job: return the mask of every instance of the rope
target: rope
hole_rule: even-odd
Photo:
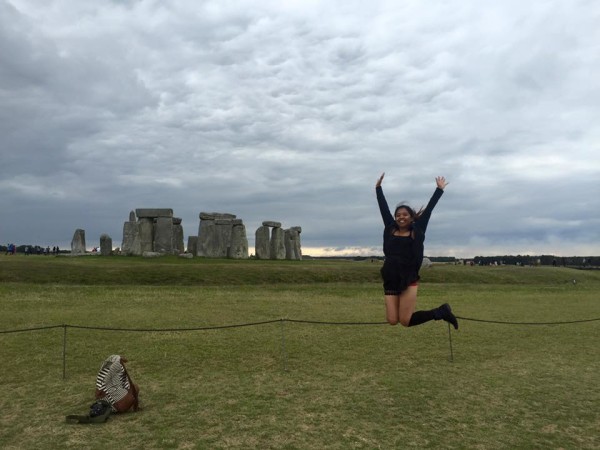
[[[281,319],[287,322],[294,323],[318,324],[321,325],[384,325],[389,324],[386,322],[341,322],[319,321],[308,320],[288,319]]]
[[[600,318],[566,321],[544,322],[522,322],[502,321],[481,319],[471,318],[466,317],[456,316],[458,320],[459,319],[469,321],[488,323],[498,324],[521,325],[551,325],[572,324],[585,323],[587,322],[600,321]]]
[[[307,324],[324,325],[358,326],[363,325],[387,325],[387,322],[350,322],[322,321],[295,319],[287,319],[283,318],[279,319],[228,325],[198,327],[182,328],[128,328],[100,327],[64,324],[11,330],[0,330],[0,334],[14,333],[59,328],[69,328],[90,330],[111,331],[136,332],[169,332],[192,331],[201,331],[237,328],[262,325],[283,322]],[[459,319],[467,321],[496,324],[517,325],[551,325],[576,324],[600,321],[600,318],[566,321],[542,322],[520,322],[492,320],[455,316]]]
[[[190,328],[124,328],[102,327],[98,327],[74,325],[68,325],[69,327],[79,329],[110,331],[142,332],[166,332],[189,331],[197,331],[212,330],[244,327],[260,325],[279,322],[282,320],[278,319],[276,320],[272,320],[257,322],[237,324],[217,326],[198,327]]]
[[[4,334],[15,333],[33,331],[51,329],[56,328],[60,328],[68,326],[69,325],[53,325],[51,326],[45,326],[39,327],[29,328],[10,330],[0,330],[0,334]]]

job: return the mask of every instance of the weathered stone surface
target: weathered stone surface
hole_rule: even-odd
[[[109,256],[111,255],[113,250],[112,245],[112,238],[108,235],[103,233],[100,237],[100,254],[103,256]]]
[[[135,254],[139,254],[143,255],[144,252],[151,252],[155,249],[153,248],[154,238],[154,222],[152,218],[141,218],[138,223],[139,241],[139,248],[140,252]]]
[[[172,238],[173,246],[173,252],[179,254],[184,253],[185,250],[184,245],[184,232],[183,228],[181,224],[173,224],[173,234]]]
[[[299,227],[292,227],[292,228],[285,230],[285,241],[286,259],[291,260],[301,260],[302,258],[300,239],[300,233],[298,230]]]
[[[208,212],[200,212],[199,217],[202,220],[206,220],[227,219],[235,219],[236,215],[228,213]]]
[[[130,211],[129,216],[129,222],[136,222],[136,216],[134,211]]]
[[[423,258],[421,266],[421,268],[428,268],[432,266],[432,261],[428,258]]]
[[[141,255],[145,258],[154,258],[162,256],[162,253],[149,251],[144,251]]]
[[[153,218],[164,217],[173,218],[173,210],[169,208],[170,209],[146,208],[141,209],[136,209],[135,212],[138,218],[138,219],[147,218]]]
[[[196,255],[203,257],[212,257],[212,246],[211,241],[215,233],[215,229],[216,227],[214,219],[204,219],[200,221],[198,234],[197,241],[197,251]]]
[[[236,223],[232,226],[230,244],[228,253],[227,257],[234,259],[248,259],[248,243],[245,226],[241,223]]]
[[[293,226],[295,227],[291,227],[290,229],[299,232],[297,233],[301,233],[302,232],[302,228],[299,226]]]
[[[158,217],[155,224],[153,250],[163,254],[173,254],[173,222],[171,217]]]
[[[179,257],[187,259],[192,259],[194,255],[190,253],[182,253],[178,255]]]
[[[282,260],[286,258],[286,254],[284,238],[284,230],[280,227],[276,227],[271,230],[270,249],[270,255],[271,259]]]
[[[197,255],[197,248],[198,236],[188,236],[187,251],[187,253],[189,253],[193,255]]]
[[[173,220],[173,225],[181,225],[182,221],[182,218],[175,218],[175,217],[171,220]]]
[[[235,215],[227,213],[220,213],[214,212],[212,213],[200,212],[200,224],[198,234],[196,254],[199,256],[221,258],[226,258],[231,252],[231,248],[232,231],[234,224],[241,225],[243,221],[236,219]],[[232,252],[237,254],[244,250],[236,249]]]
[[[279,228],[282,226],[281,222],[271,221],[263,221],[262,224],[264,226],[270,227]]]
[[[139,240],[138,231],[139,227],[137,223],[129,221],[130,222],[124,222],[123,229],[123,238],[121,247],[122,249],[122,253],[126,255],[133,255],[135,254],[140,255],[141,253],[139,250]],[[135,253],[134,247],[137,243],[138,251],[139,252]],[[136,237],[138,238],[136,243]]]
[[[257,259],[270,259],[270,231],[268,226],[261,226],[256,230],[255,235],[255,255]]]
[[[76,229],[73,238],[71,242],[71,254],[85,254],[86,250],[85,234],[85,230],[81,229]]]
[[[213,244],[213,256],[221,258],[226,258],[229,252],[229,248],[231,244],[232,226],[232,219],[216,219],[215,222],[215,234]]]

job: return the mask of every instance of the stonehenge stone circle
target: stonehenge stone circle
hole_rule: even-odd
[[[181,218],[173,217],[173,209],[143,208],[129,212],[129,219],[123,226],[122,254],[151,257],[168,254],[183,255],[186,250],[184,246],[184,232]],[[200,212],[199,217],[200,221],[197,236],[188,236],[187,255],[215,258],[248,259],[248,241],[245,224],[232,213]],[[282,228],[281,222],[266,220],[255,232],[255,254],[257,259],[292,260],[301,260],[302,256],[300,239],[301,227]],[[83,230],[77,230],[72,243],[72,248],[85,254],[85,238]],[[107,244],[110,237],[105,237]],[[83,238],[83,246],[79,243]],[[112,247],[112,238],[109,245]]]
[[[85,230],[81,229],[76,229],[73,237],[71,243],[71,254],[76,255],[80,255],[85,254],[86,250],[85,234]]]

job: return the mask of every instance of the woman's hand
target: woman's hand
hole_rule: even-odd
[[[443,190],[447,186],[448,182],[447,183],[445,177],[441,177],[439,176],[437,177],[436,178],[436,183],[437,187]]]
[[[385,172],[383,173],[382,174],[377,181],[376,186],[376,188],[381,186],[381,184],[385,174]]]

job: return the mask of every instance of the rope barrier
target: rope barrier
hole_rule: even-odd
[[[550,325],[573,324],[584,323],[589,322],[600,321],[600,318],[566,321],[544,322],[521,322],[503,321],[480,319],[472,318],[457,316],[457,320],[458,319],[469,321],[498,324],[521,325]]]
[[[283,322],[304,324],[325,325],[355,326],[366,325],[386,325],[389,323],[384,321],[378,322],[351,322],[323,321],[281,318],[272,320],[226,325],[197,327],[177,328],[131,328],[101,327],[63,324],[10,330],[0,330],[0,334],[17,333],[21,332],[34,331],[58,328],[69,328],[89,330],[129,332],[168,332],[191,331],[200,331],[224,329],[237,328],[262,325]],[[541,322],[525,322],[503,321],[473,318],[465,317],[456,315],[457,319],[476,322],[485,323],[513,325],[551,325],[574,324],[586,323],[600,321],[600,318],[565,321]]]
[[[385,325],[389,322],[342,322],[320,321],[307,320],[293,319],[281,319],[287,322],[294,323],[319,324],[317,325]]]
[[[57,328],[61,328],[69,325],[53,325],[51,326],[46,326],[30,328],[18,329],[12,330],[8,330],[0,331],[0,334],[4,334],[15,333],[33,331],[43,330]]]
[[[275,319],[277,320],[272,320],[248,323],[237,324],[216,326],[197,327],[189,328],[125,328],[103,327],[96,327],[76,325],[67,325],[68,327],[78,329],[109,331],[139,332],[167,332],[190,331],[200,331],[211,330],[246,327],[280,322],[280,321],[286,319]]]
[[[58,328],[63,328],[63,380],[66,380],[67,336],[67,328],[90,330],[128,332],[167,332],[200,331],[210,330],[229,329],[277,323],[281,324],[281,352],[283,364],[283,370],[287,373],[287,354],[285,338],[284,323],[286,322],[302,324],[351,326],[362,325],[387,325],[387,322],[352,322],[322,321],[280,318],[279,319],[236,324],[214,326],[179,328],[132,328],[98,327],[78,325],[70,325],[66,324],[26,328],[11,330],[0,330],[0,334],[17,333],[21,332],[34,331]],[[547,322],[518,322],[490,320],[455,316],[459,319],[469,321],[498,324],[523,325],[546,325],[577,324],[589,322],[600,321],[600,318],[567,321]],[[449,359],[450,363],[454,361],[450,324],[448,322],[449,351],[450,349]]]

